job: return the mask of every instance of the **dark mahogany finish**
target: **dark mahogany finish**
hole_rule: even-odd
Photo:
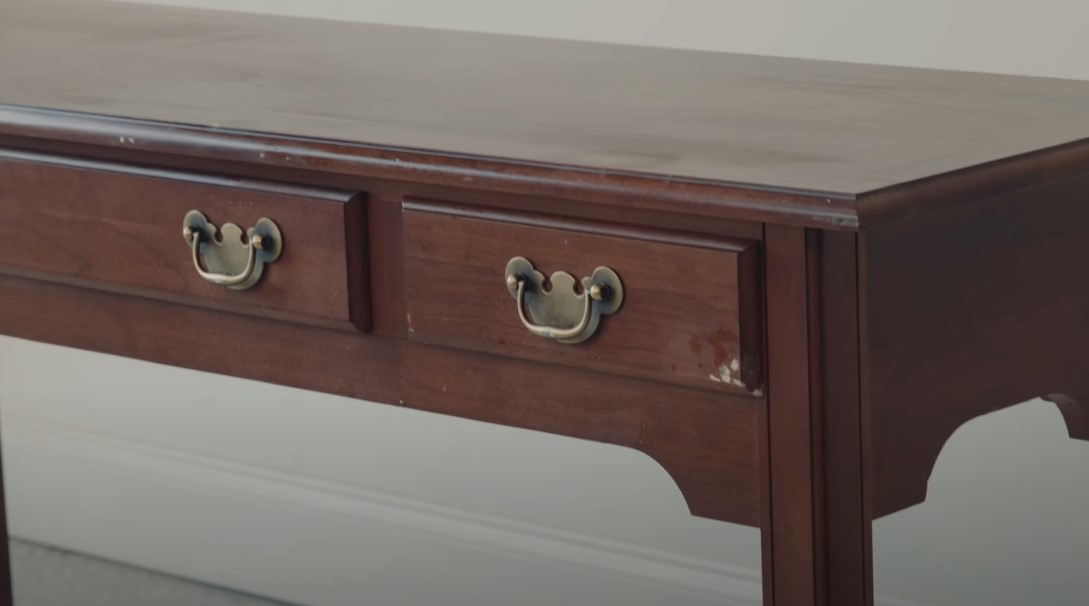
[[[1089,335],[1089,255],[1085,255],[1089,218],[1089,163],[1085,174],[1028,188],[1004,191],[929,213],[874,227],[863,233],[869,334],[869,373],[872,408],[874,499],[875,514],[883,515],[924,501],[928,476],[944,444],[960,426],[975,417],[1036,397],[1054,394],[1073,437],[1088,438],[1085,421],[1089,394],[1089,365],[1080,353]]]
[[[316,147],[292,144],[271,149],[234,138],[219,154],[271,166],[379,172],[414,180],[440,177],[528,188],[544,180],[591,203],[580,189],[626,196],[611,203],[626,207],[667,203],[670,210],[730,206],[729,215],[821,226],[855,226],[863,217],[894,211],[885,191],[893,187],[914,194],[919,180],[1079,140],[1089,128],[1089,83],[1081,82],[662,49],[226,13],[167,7],[98,6],[82,0],[6,0],[0,7],[0,71],[4,103],[199,125],[215,129],[285,134],[350,143]],[[185,129],[154,138],[138,123],[123,130],[71,116],[8,116],[3,132],[147,151],[193,154]],[[669,176],[667,191],[646,195],[656,176]],[[572,168],[555,179],[557,166]],[[732,187],[706,189],[708,182]]]
[[[107,163],[0,151],[0,270],[86,286],[317,324],[367,330],[369,321],[362,194],[160,170],[147,170]],[[190,210],[200,210],[214,224],[234,223],[245,230],[266,216],[283,226],[285,245],[280,258],[263,273],[259,296],[210,284],[195,273],[191,257],[183,254],[189,246],[182,236],[183,219]]]
[[[762,396],[764,391],[758,243],[734,239],[697,238],[688,234],[495,213],[450,205],[412,202],[405,205],[404,223],[406,296],[409,337],[418,341],[641,376]],[[592,340],[577,346],[559,343],[532,334],[523,327],[502,277],[508,260],[515,255],[526,257],[546,276],[559,269],[580,279],[602,265],[618,272],[626,294],[620,310],[604,319]]]
[[[872,603],[871,520],[925,500],[927,479],[942,447],[956,429],[975,417],[1038,395],[1056,401],[1074,438],[1089,439],[1089,369],[1077,350],[1089,337],[1089,83],[665,50],[67,0],[8,0],[0,12],[0,333],[620,445],[647,452],[675,479],[694,514],[762,528],[766,604],[780,606],[864,606]],[[625,280],[627,304],[583,345],[558,345],[524,333],[502,280],[506,260],[527,255],[543,270],[583,274],[599,264],[614,265]],[[246,223],[266,214],[281,223],[288,247],[263,281],[250,291],[227,292],[196,277],[179,231],[188,209],[202,209],[216,222]],[[738,359],[740,386],[711,378]],[[0,575],[0,597],[10,595],[7,575]]]

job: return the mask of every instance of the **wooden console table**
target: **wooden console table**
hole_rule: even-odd
[[[929,473],[943,444],[960,425],[979,415],[1044,394],[1059,404],[1073,437],[1089,438],[1088,370],[1080,351],[1089,329],[1089,83],[606,45],[68,0],[7,0],[0,13],[0,334],[632,447],[653,456],[677,482],[694,514],[762,529],[766,604],[783,606],[871,604],[870,526],[873,519],[924,501]]]

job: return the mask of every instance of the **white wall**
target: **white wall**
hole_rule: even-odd
[[[406,25],[648,45],[911,66],[1089,79],[1089,62],[1085,61],[1086,47],[1085,26],[1089,21],[1089,3],[1082,0],[559,0],[529,2],[524,0],[243,0],[143,0],[150,4],[167,4]]]
[[[1089,508],[1089,442],[1069,439],[1062,417],[1053,403],[1035,400],[976,419],[962,426],[942,450],[929,483],[926,503],[878,520],[874,526],[875,585],[879,596],[902,598],[916,604],[970,606],[1082,606],[1088,602],[1086,564],[1089,559],[1089,525],[1084,514]]]
[[[289,600],[318,605],[392,604],[758,604],[759,533],[688,516],[676,487],[655,463],[633,451],[57,348],[0,337],[0,403],[12,533]],[[500,0],[337,2],[333,0],[147,0],[165,3],[414,25],[692,48],[1089,79],[1084,25],[1089,22],[1089,2],[1049,0],[1032,2],[823,0],[728,1],[720,0],[557,0],[531,3]],[[972,423],[957,434],[939,462],[927,504],[879,521],[875,528],[875,576],[884,604],[1028,604],[1030,594],[1050,604],[1077,604],[1078,567],[1089,555],[1089,528],[1077,513],[1089,504],[1089,445],[1065,440],[1061,421],[1051,406],[1036,401]]]

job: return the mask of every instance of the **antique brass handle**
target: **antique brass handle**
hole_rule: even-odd
[[[579,343],[591,337],[600,325],[601,316],[611,314],[619,309],[624,296],[622,283],[618,275],[609,267],[597,267],[589,277],[582,278],[583,292],[575,292],[576,279],[566,272],[558,271],[550,275],[551,290],[544,290],[545,279],[543,274],[535,270],[531,262],[522,257],[514,257],[508,262],[506,270],[506,283],[509,291],[516,301],[518,315],[525,328],[535,335],[570,344]]]
[[[265,265],[278,259],[282,251],[282,238],[278,227],[271,219],[261,218],[246,232],[247,240],[243,242],[241,228],[230,222],[217,229],[201,212],[194,210],[187,213],[183,222],[183,236],[190,246],[193,264],[198,274],[206,281],[237,290],[244,290],[252,287],[259,281]],[[218,232],[222,236],[218,242],[215,237]]]

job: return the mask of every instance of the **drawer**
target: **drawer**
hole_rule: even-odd
[[[410,339],[427,343],[600,370],[715,389],[762,394],[762,362],[761,287],[758,243],[494,212],[439,203],[406,201],[403,205],[407,327]],[[530,324],[568,330],[568,335],[543,336],[525,326],[520,314],[516,280],[507,285],[508,265],[516,257],[523,278],[535,271],[552,278],[541,288],[523,280],[522,311]],[[612,269],[620,287],[605,287],[601,302],[590,302],[605,311],[622,295],[618,309],[606,315],[588,307],[581,278],[604,279],[597,267]],[[569,333],[583,325],[592,330],[571,337]],[[568,273],[575,281],[553,272]],[[582,322],[589,309],[590,322]]]
[[[0,152],[0,271],[106,290],[311,324],[365,330],[369,319],[365,255],[365,231],[362,196],[346,192],[298,187],[12,152]],[[197,260],[212,279],[243,275],[248,268],[256,281],[250,288],[224,287],[198,274],[190,242],[183,237],[183,220],[195,209],[217,230],[220,243],[199,240]],[[244,233],[264,218],[270,219],[279,230],[278,245],[254,251]],[[273,261],[267,254],[278,247],[280,255]],[[252,251],[255,261],[251,268],[248,262]],[[224,225],[235,224],[240,232]]]

